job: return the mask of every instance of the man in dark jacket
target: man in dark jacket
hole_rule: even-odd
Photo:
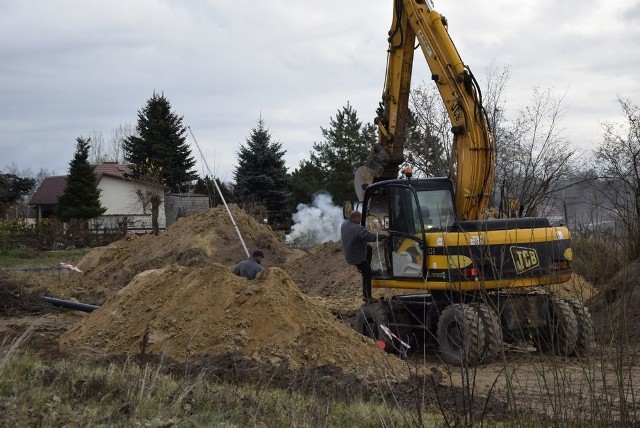
[[[263,266],[260,265],[264,257],[263,251],[259,250],[254,250],[252,253],[250,258],[239,263],[234,270],[234,272],[236,275],[244,277],[250,280],[253,280],[259,272],[263,270]]]
[[[377,235],[369,231],[361,224],[362,214],[358,211],[353,211],[350,215],[349,220],[345,220],[342,224],[341,229],[341,236],[345,258],[348,264],[356,266],[358,270],[362,275],[363,295],[363,301],[368,302],[376,301],[372,297],[371,279],[372,273],[370,265],[372,256],[372,249],[366,242],[373,242],[380,240],[386,239],[387,235]]]

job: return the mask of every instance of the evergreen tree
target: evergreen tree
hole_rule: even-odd
[[[364,164],[376,140],[376,128],[371,124],[362,124],[357,117],[357,113],[349,103],[338,111],[336,117],[330,119],[330,128],[320,128],[326,141],[319,143],[314,143],[310,161],[314,168],[302,164],[297,178],[312,184],[317,179],[319,171],[324,171],[322,182],[309,197],[319,191],[325,191],[331,194],[335,203],[341,204],[344,200],[356,200],[357,196],[354,188],[354,176],[356,169]],[[295,190],[300,191],[300,187]]]
[[[241,146],[237,153],[238,159],[238,165],[233,172],[236,183],[235,192],[236,201],[240,203],[261,204],[266,208],[269,224],[285,224],[290,222],[291,214],[287,206],[287,202],[290,189],[289,179],[283,157],[286,152],[282,150],[282,144],[277,142],[271,142],[271,135],[265,127],[262,119],[259,119],[257,128],[252,129],[252,133],[246,141],[246,146]]]
[[[220,196],[212,179],[208,175],[203,178],[198,178],[194,186],[194,192],[196,193],[208,195],[209,197],[211,208],[222,203],[222,197]],[[234,201],[233,192],[229,185],[222,182],[217,178],[215,178],[215,182],[220,190],[225,201],[229,203]]]
[[[90,140],[78,136],[74,158],[71,160],[64,193],[59,197],[55,212],[57,216],[64,221],[68,221],[71,219],[89,219],[97,217],[103,214],[107,210],[101,206],[100,199],[100,190],[98,187],[94,171],[94,167],[88,161],[88,156],[90,145]]]
[[[183,191],[190,187],[190,183],[198,177],[192,169],[195,164],[195,160],[191,155],[191,151],[186,141],[186,128],[182,125],[183,118],[172,112],[170,101],[162,94],[155,93],[138,113],[137,134],[126,138],[123,143],[124,159],[132,165],[134,178],[138,178],[143,172],[144,166],[147,162],[162,167],[163,181],[175,192]]]
[[[23,197],[29,194],[35,186],[36,182],[34,178],[22,178],[14,174],[8,173],[7,174],[0,172],[0,220],[5,218],[8,207],[21,201]]]
[[[291,193],[290,208],[292,212],[296,210],[297,205],[301,203],[309,205],[313,202],[313,197],[319,190],[324,188],[325,184],[326,173],[320,167],[308,160],[302,160],[299,167],[291,173]]]

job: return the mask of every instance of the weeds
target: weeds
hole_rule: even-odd
[[[162,362],[155,364],[138,364],[129,359],[117,364],[100,365],[77,360],[44,361],[29,352],[19,352],[19,340],[7,345],[3,344],[0,376],[0,426],[94,426],[98,425],[193,426],[351,426],[368,427],[391,426],[411,426],[397,407],[356,399],[349,404],[312,395],[302,395],[290,389],[285,390],[257,384],[241,386],[209,379],[206,369],[195,375],[178,377],[165,371]],[[434,422],[420,426],[436,426]]]

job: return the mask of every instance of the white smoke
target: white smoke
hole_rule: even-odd
[[[301,204],[297,205],[297,212],[293,214],[292,218],[295,224],[292,226],[291,231],[286,237],[286,242],[290,243],[298,241],[303,241],[307,244],[316,244],[340,240],[340,227],[343,221],[342,209],[333,205],[330,194],[325,193],[320,193],[315,195],[311,205]]]

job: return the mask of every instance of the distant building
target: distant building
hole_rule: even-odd
[[[105,213],[92,221],[94,226],[113,228],[125,224],[129,231],[138,232],[143,232],[151,230],[151,208],[141,200],[141,196],[148,194],[151,190],[147,184],[128,178],[131,170],[128,166],[112,162],[106,162],[95,166],[95,174],[99,189],[101,206],[107,209]],[[66,176],[46,177],[27,205],[35,207],[37,221],[52,216],[59,197],[63,194],[66,183]],[[166,226],[164,203],[161,203],[158,219],[159,229],[163,230]]]
[[[53,216],[54,210],[59,197],[64,193],[64,189],[66,185],[67,176],[52,176],[44,179],[44,180],[29,201],[27,205],[35,208],[36,221]]]

